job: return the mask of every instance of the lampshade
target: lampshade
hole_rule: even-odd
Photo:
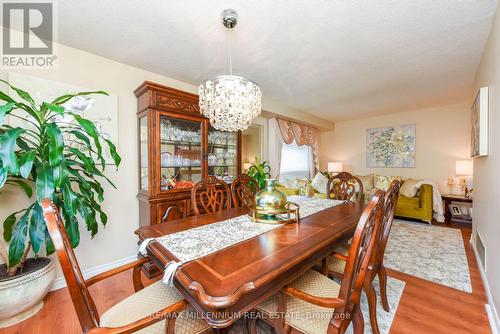
[[[343,170],[343,163],[341,162],[329,162],[328,165],[328,172],[337,173],[342,172]]]
[[[473,175],[473,164],[472,160],[459,160],[461,161],[456,161],[456,174],[458,175],[462,175],[469,176]]]

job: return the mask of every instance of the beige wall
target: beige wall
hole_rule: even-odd
[[[447,177],[455,175],[455,161],[468,158],[469,154],[469,104],[457,104],[447,106],[417,110],[355,120],[336,122],[334,131],[321,132],[320,155],[321,169],[326,170],[328,161],[340,161],[344,163],[344,169],[355,174],[365,174],[374,173],[382,175],[388,175],[410,177],[421,179],[429,179],[439,183],[441,191],[448,193],[457,189],[450,189],[447,184]],[[366,129],[371,128],[397,125],[416,124],[416,168],[366,168]]]
[[[497,313],[497,326],[500,326],[498,322],[498,311],[500,311],[500,262],[499,258],[500,250],[500,208],[499,204],[500,194],[500,180],[499,176],[500,166],[500,52],[500,19],[498,10],[492,31],[477,74],[476,90],[473,94],[481,87],[489,86],[489,156],[474,159],[474,201],[473,205],[474,219],[474,232],[478,232],[482,238],[486,249],[486,276],[489,287],[489,295],[490,303],[496,307]]]
[[[105,264],[134,255],[137,249],[137,239],[133,232],[138,228],[137,173],[136,110],[137,102],[133,90],[146,80],[163,84],[187,91],[196,92],[197,87],[163,76],[120,63],[59,44],[58,49],[58,68],[50,70],[39,70],[17,71],[47,79],[93,89],[105,90],[118,96],[118,118],[119,126],[117,147],[123,159],[119,169],[117,173],[113,168],[107,168],[106,173],[117,186],[118,190],[105,186],[105,199],[103,206],[109,217],[106,229],[99,225],[100,231],[92,241],[83,224],[80,225],[81,235],[81,243],[75,251],[83,270]],[[0,222],[3,222],[7,215],[25,206],[28,201],[20,192],[7,189],[0,196]],[[280,105],[275,102],[264,99],[264,108],[285,114],[289,111],[285,106]],[[8,79],[8,73],[0,70],[0,78]],[[6,86],[1,85],[2,91],[7,92]],[[289,115],[294,115],[297,111],[291,110]],[[0,223],[0,233],[4,232]],[[263,119],[266,124],[267,120]]]

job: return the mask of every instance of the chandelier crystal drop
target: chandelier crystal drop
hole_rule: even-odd
[[[261,113],[262,105],[261,100],[262,94],[258,85],[252,81],[239,76],[232,75],[232,71],[231,50],[229,53],[230,75],[219,75],[215,79],[209,80],[199,86],[199,100],[200,112],[209,119],[212,126],[217,130],[234,132],[235,131],[247,129],[251,123],[253,118],[257,117]],[[237,22],[237,13],[231,9],[227,9],[222,13],[223,23],[227,29],[233,29]]]

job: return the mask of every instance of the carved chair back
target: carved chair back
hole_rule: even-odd
[[[193,210],[195,215],[200,215],[200,206],[204,213],[212,213],[229,209],[231,200],[230,195],[230,190],[227,184],[223,181],[218,179],[214,176],[210,176],[197,183],[196,182],[191,191],[191,201]]]
[[[48,199],[43,199],[42,205],[45,221],[63,272],[71,298],[80,322],[83,332],[85,332],[99,325],[99,316],[94,302],[85,283],[85,281],[72,248],[57,206]]]
[[[371,257],[378,241],[378,234],[382,224],[384,213],[384,195],[383,191],[378,191],[363,212],[356,228],[348,255],[339,294],[339,298],[343,299],[346,303],[345,307],[337,310],[341,312],[349,312],[352,314],[354,307],[360,303],[360,296],[367,270],[370,263]]]
[[[327,185],[326,193],[328,199],[334,198],[333,199],[349,201],[354,201],[361,204],[362,196],[364,191],[362,181],[357,177],[347,172],[341,172],[334,176],[329,179]],[[356,183],[358,187],[358,190],[356,190]]]
[[[163,223],[178,219],[184,218],[185,216],[185,212],[184,210],[179,208],[177,205],[173,204],[173,205],[168,206],[165,211],[165,212],[161,218],[161,222]]]
[[[259,186],[255,179],[246,174],[241,174],[231,183],[231,187],[232,201],[234,207],[250,207],[255,206],[255,195],[259,190]]]
[[[387,243],[391,229],[394,218],[396,208],[399,195],[400,184],[400,180],[393,180],[390,185],[385,195],[385,207],[383,221],[381,229],[379,235],[379,245],[378,250],[376,254],[376,261],[382,263]]]

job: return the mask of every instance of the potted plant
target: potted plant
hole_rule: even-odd
[[[0,98],[5,104],[0,106],[0,193],[6,186],[20,188],[29,198],[33,198],[31,205],[12,213],[3,221],[3,236],[9,247],[0,240],[0,256],[5,263],[0,266],[0,328],[19,322],[36,313],[43,306],[43,300],[55,275],[54,265],[49,258],[38,257],[44,247],[47,256],[54,252],[54,247],[46,227],[40,202],[44,198],[50,198],[60,208],[66,230],[72,247],[77,247],[80,240],[78,216],[83,222],[93,238],[98,231],[98,221],[105,225],[108,218],[101,208],[104,190],[100,183],[104,180],[114,187],[112,182],[103,174],[105,163],[103,153],[106,148],[117,167],[120,163],[121,159],[113,143],[99,132],[95,124],[82,116],[82,112],[91,107],[94,101],[88,95],[97,94],[108,94],[102,91],[92,92],[83,92],[61,96],[50,102],[36,103],[29,93],[0,80],[9,86],[19,96],[14,98],[0,91]],[[15,123],[21,126],[8,125],[4,122],[6,114]],[[34,257],[28,257],[32,250]]]
[[[258,184],[260,189],[264,189],[266,186],[266,180],[270,178],[271,176],[271,168],[268,162],[267,161],[261,162],[263,163],[260,162],[258,157],[256,155],[255,160],[255,162],[248,168],[246,173],[248,175],[256,180]]]

